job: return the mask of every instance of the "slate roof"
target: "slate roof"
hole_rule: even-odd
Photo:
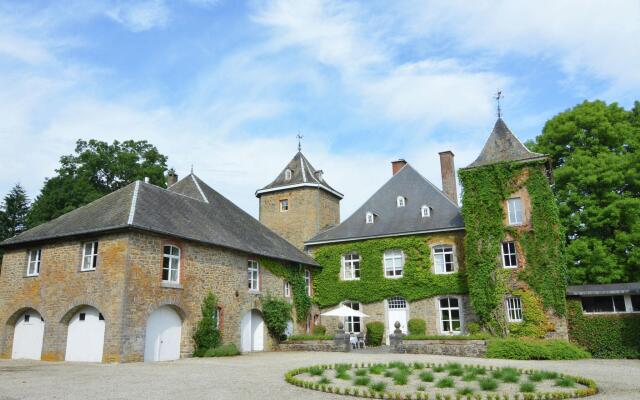
[[[263,194],[280,190],[284,190],[293,187],[318,187],[327,191],[340,199],[343,199],[343,194],[332,188],[323,178],[321,170],[316,170],[309,162],[303,154],[299,151],[280,173],[272,183],[255,192],[257,197]],[[287,170],[291,170],[291,179],[287,180],[285,175]]]
[[[510,130],[502,119],[498,118],[491,133],[484,146],[480,154],[475,161],[465,168],[470,168],[484,166],[500,162],[513,161],[529,161],[546,159],[546,155],[529,151]]]
[[[638,294],[640,294],[640,282],[633,282],[631,283],[599,284],[581,285],[568,286],[567,290],[567,295],[572,296],[608,295]]]
[[[138,181],[62,216],[0,243],[1,246],[10,246],[65,237],[78,236],[113,230],[130,228],[143,230],[238,250],[252,254],[310,265],[318,265],[314,260],[265,226],[207,185],[192,173],[166,190],[151,184]]]
[[[363,205],[341,224],[320,233],[305,243],[309,245],[325,243],[359,240],[367,238],[382,237],[439,231],[459,230],[464,229],[463,219],[459,208],[444,193],[425,178],[410,165],[407,164],[391,178],[366,201]],[[431,216],[422,218],[421,213],[421,208],[424,204],[431,208]],[[367,224],[365,220],[367,212],[372,212],[375,216],[374,224]],[[397,207],[397,196],[404,196],[406,201],[405,207]]]

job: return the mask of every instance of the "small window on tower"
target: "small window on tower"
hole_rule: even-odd
[[[366,215],[366,223],[369,224],[373,224],[374,222],[374,214],[370,212],[367,212]]]
[[[285,180],[291,180],[292,176],[292,171],[290,169],[286,169],[285,172]]]
[[[402,196],[398,196],[397,199],[397,207],[405,207],[406,202],[406,198]]]
[[[280,200],[280,210],[281,212],[285,212],[288,211],[289,207],[288,199],[284,199]]]
[[[423,205],[421,208],[421,214],[422,218],[430,217],[430,209],[427,205]]]

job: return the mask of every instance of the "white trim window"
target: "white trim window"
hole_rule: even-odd
[[[401,278],[403,275],[403,270],[405,259],[403,251],[398,249],[394,249],[392,250],[388,250],[384,252],[383,260],[384,268],[384,276],[387,278]]]
[[[506,301],[507,315],[508,322],[523,322],[523,314],[522,305],[520,297],[514,296],[510,296],[512,297],[507,297]]]
[[[350,253],[342,256],[342,266],[343,272],[342,276],[343,280],[360,280],[360,262],[361,262],[359,254],[355,253]]]
[[[95,270],[97,266],[98,254],[98,241],[92,242],[87,242],[83,244],[83,255],[82,260],[81,271],[90,271]]]
[[[248,260],[247,264],[248,278],[248,289],[251,291],[259,291],[259,263],[254,260]]]
[[[629,301],[631,305],[631,311],[634,312],[640,312],[640,295],[630,295],[629,297]]]
[[[422,218],[430,217],[430,207],[426,205],[423,205],[421,208],[421,214]]]
[[[403,207],[405,207],[406,203],[406,198],[402,196],[398,196],[397,199],[397,206],[398,208]]]
[[[285,180],[287,180],[288,181],[292,179],[292,171],[290,169],[286,169],[285,172]]]
[[[40,272],[41,260],[41,249],[34,249],[29,251],[27,269],[27,276],[38,276]]]
[[[366,224],[373,224],[374,222],[374,214],[371,212],[367,212],[366,215]]]
[[[343,321],[344,325],[345,332],[354,333],[362,333],[362,324],[361,317],[344,317]],[[344,301],[342,304],[353,309],[357,311],[361,311],[361,304],[357,302],[349,301]]]
[[[308,296],[312,296],[312,277],[311,273],[309,269],[305,269],[304,272],[305,289]]]
[[[405,299],[401,297],[397,296],[387,299],[387,303],[388,309],[407,309],[407,303]]]
[[[291,286],[289,281],[284,281],[283,289],[284,295],[284,297],[288,298],[291,297]]]
[[[180,248],[176,246],[170,245],[165,245],[163,252],[163,260],[162,281],[172,283],[178,283],[180,274]]]
[[[436,274],[448,274],[456,272],[454,257],[454,251],[453,246],[449,245],[438,245],[433,247],[434,270]]]
[[[625,301],[625,296],[621,295],[611,295],[607,296],[585,296],[581,298],[582,308],[585,313],[623,313],[627,311]]]
[[[289,210],[289,206],[288,199],[283,199],[279,201],[280,208],[280,212],[286,212]]]
[[[507,199],[508,219],[509,225],[522,225],[524,221],[524,216],[523,203],[521,198],[517,197],[513,198]]]
[[[502,262],[504,268],[516,268],[518,267],[516,246],[514,241],[507,241],[502,243],[501,247],[502,249]]]
[[[440,323],[440,329],[441,333],[451,335],[460,334],[462,330],[462,323],[460,301],[457,297],[445,297],[439,299]]]

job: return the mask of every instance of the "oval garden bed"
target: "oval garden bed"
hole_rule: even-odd
[[[387,364],[349,364],[319,365],[291,370],[284,375],[288,383],[305,388],[337,394],[369,398],[394,399],[402,400],[409,399],[448,400],[461,399],[502,400],[563,399],[589,396],[598,392],[594,381],[579,377],[565,375],[554,372],[518,369],[509,367],[500,368],[452,363],[444,364],[391,362]]]

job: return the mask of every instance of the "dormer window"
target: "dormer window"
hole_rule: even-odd
[[[366,223],[369,224],[373,224],[374,222],[374,214],[370,212],[367,212],[366,215]]]
[[[397,199],[397,207],[405,207],[406,202],[406,198],[402,196],[398,196]]]
[[[290,169],[286,169],[285,172],[285,180],[291,180],[292,176],[292,171]]]
[[[426,205],[423,205],[421,208],[421,214],[422,218],[430,217],[430,207]]]

